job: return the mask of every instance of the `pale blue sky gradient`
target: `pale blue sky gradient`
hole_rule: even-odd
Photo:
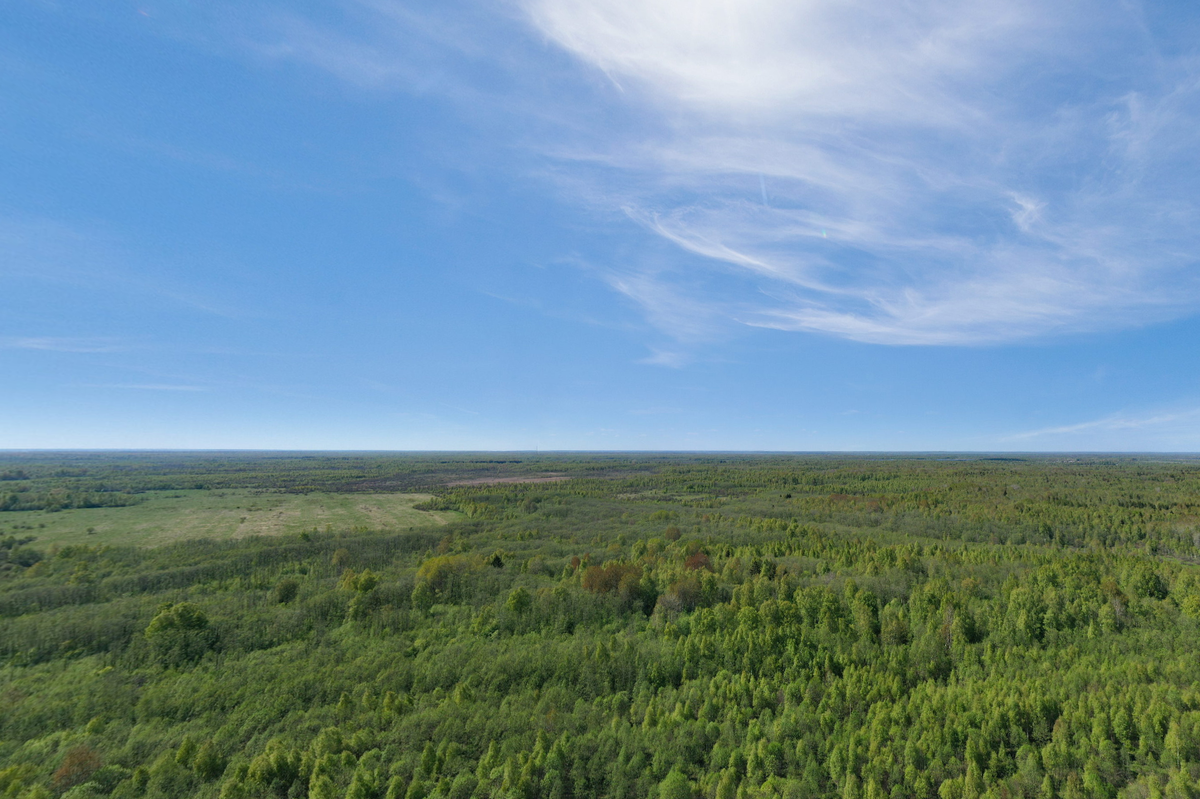
[[[1200,451],[1200,8],[1188,3],[917,0],[913,3],[753,0],[524,0],[427,4],[359,0],[319,3],[66,3],[16,0],[0,8],[0,448],[554,449]]]

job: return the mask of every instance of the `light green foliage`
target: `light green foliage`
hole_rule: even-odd
[[[1101,462],[613,455],[601,457],[364,457],[162,463],[115,456],[62,465],[37,460],[0,466],[43,490],[70,483],[78,496],[108,484],[144,502],[59,512],[119,515],[152,507],[156,490],[221,492],[343,490],[349,503],[384,484],[433,497],[419,513],[463,514],[443,527],[383,528],[310,524],[289,535],[135,548],[111,546],[100,538],[56,548],[37,538],[39,511],[0,512],[0,656],[6,666],[0,692],[0,796],[417,798],[654,796],[735,799],[836,796],[854,799],[1195,798],[1200,769],[1200,598],[1200,463]],[[469,481],[540,475],[572,477],[568,481],[490,484]]]
[[[197,776],[204,781],[210,781],[221,775],[225,767],[224,759],[220,755],[212,741],[205,741],[197,750],[193,763],[193,768]]]
[[[521,585],[510,592],[506,601],[506,608],[510,611],[519,615],[525,613],[532,606],[533,599],[528,590]]]
[[[486,567],[481,559],[462,555],[445,555],[430,558],[424,562],[416,572],[417,583],[427,586],[433,596],[449,602],[462,597],[470,588],[475,575]]]
[[[679,770],[673,768],[658,786],[658,799],[691,799],[691,788],[687,777]]]

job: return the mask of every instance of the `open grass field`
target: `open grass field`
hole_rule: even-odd
[[[0,514],[0,535],[36,535],[38,547],[72,544],[159,545],[175,541],[202,538],[227,539],[256,535],[276,535],[316,530],[396,530],[445,524],[463,516],[455,511],[419,511],[412,506],[429,498],[428,494],[364,493],[324,493],[292,494],[243,489],[211,490],[148,491],[143,502],[127,507],[71,509],[56,512],[36,511]]]

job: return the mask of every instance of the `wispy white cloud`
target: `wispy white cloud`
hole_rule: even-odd
[[[400,82],[412,84],[418,82],[419,75],[404,56],[366,44],[359,38],[350,38],[295,16],[278,16],[275,26],[275,37],[269,41],[255,43],[254,48],[264,56],[275,59],[294,59],[310,63],[364,88],[385,88]]]
[[[204,313],[229,318],[256,315],[209,292],[194,288],[195,281],[164,268],[161,258],[131,245],[121,237],[109,232],[101,225],[85,223],[67,224],[59,220],[25,215],[5,215],[0,208],[0,277],[10,281],[36,282],[85,289],[96,293],[97,301],[110,299],[115,295],[164,301]]]
[[[126,390],[149,391],[182,392],[203,392],[209,390],[202,386],[183,384],[138,384],[116,383],[106,383],[102,384],[82,384],[77,387],[86,388],[113,389]]]
[[[651,354],[636,361],[646,365],[670,367],[676,369],[682,368],[692,363],[695,359],[691,353],[683,351],[678,347],[671,349],[656,347],[651,347]]]
[[[770,0],[525,0],[528,17],[550,40],[619,83],[632,103],[640,103],[642,125],[614,132],[602,158],[611,167],[598,178],[644,226],[681,249],[746,280],[742,303],[709,296],[709,306],[748,325],[817,332],[883,344],[952,344],[994,342],[1058,331],[1132,325],[1193,311],[1200,299],[1194,268],[1200,206],[1194,201],[1197,172],[1186,153],[1197,142],[1197,74],[1192,63],[1154,63],[1132,9],[1103,3],[953,2],[880,3]],[[647,276],[621,285],[642,288],[656,305],[680,284]]]
[[[1082,422],[1041,428],[1017,433],[1000,438],[1000,443],[1026,445],[1041,449],[1069,449],[1081,447],[1088,450],[1193,451],[1200,447],[1200,408],[1186,407],[1167,410],[1162,409],[1129,413],[1118,413]]]
[[[0,337],[0,349],[36,350],[73,353],[109,353],[126,351],[131,348],[124,340],[110,337],[61,337],[29,336]]]
[[[450,11],[415,11],[404,3],[344,2],[345,24],[328,25],[280,15],[262,54],[308,62],[359,86],[452,93],[493,130],[555,159],[558,188],[592,210],[621,211],[606,224],[633,225],[675,249],[675,264],[665,268],[661,256],[623,259],[608,275],[609,286],[642,306],[649,320],[684,343],[708,340],[735,324],[825,334],[866,342],[907,345],[981,344],[1055,333],[1133,326],[1186,314],[1200,306],[1200,202],[1193,154],[1200,145],[1200,60],[1162,55],[1136,4],[1079,0],[1048,5],[1030,0],[918,0],[899,4],[850,0],[514,0],[499,7],[460,2]],[[514,17],[560,52],[558,56],[512,42]],[[561,79],[564,52],[580,67],[569,92]]]
[[[628,414],[636,416],[643,416],[666,415],[673,416],[686,413],[686,409],[676,406],[665,406],[661,407],[656,407],[633,409],[627,411]]]
[[[494,18],[494,12],[460,3],[449,2],[421,10],[390,0],[347,0],[333,3],[327,18],[316,20],[284,5],[260,17],[239,36],[243,46],[267,60],[301,62],[320,69],[364,90],[390,91],[398,88],[413,92],[475,92],[468,84],[455,78],[452,62],[455,57],[496,58],[497,52],[486,53],[478,22]]]
[[[1183,422],[1200,420],[1200,409],[1191,409],[1177,412],[1160,412],[1141,415],[1111,415],[1102,418],[1074,424],[1042,428],[1008,436],[1009,440],[1030,439],[1049,436],[1056,436],[1097,431],[1135,430]]]

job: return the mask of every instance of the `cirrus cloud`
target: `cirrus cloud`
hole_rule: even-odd
[[[318,23],[280,12],[268,24],[270,44],[255,46],[260,55],[304,61],[357,86],[442,94],[459,104],[489,138],[549,158],[553,166],[533,169],[624,241],[610,264],[590,262],[619,293],[641,306],[650,322],[686,346],[740,325],[821,334],[884,345],[980,345],[1055,334],[1131,327],[1191,314],[1200,306],[1195,252],[1200,251],[1199,171],[1192,155],[1200,145],[1200,54],[1185,32],[1198,13],[1184,6],[1170,11],[1188,18],[1149,23],[1136,1],[1072,0],[1049,5],[1023,0],[526,0],[486,6],[467,0],[419,11],[388,0],[341,0],[347,24]],[[638,229],[671,249],[630,257],[629,235]],[[541,37],[542,50],[521,39],[521,30]]]
[[[754,0],[524,0],[528,20],[551,42],[616,83],[630,119],[574,153],[599,195],[626,209],[630,217],[689,256],[676,270],[653,269],[621,285],[644,285],[648,309],[670,293],[684,295],[746,325],[820,333],[880,344],[981,344],[1051,333],[1135,325],[1189,313],[1200,300],[1194,257],[1200,245],[1194,152],[1200,115],[1196,61],[1188,56],[1164,56],[1135,7],[1106,2],[1070,2],[1050,7],[1029,2],[922,0],[906,3]],[[740,291],[704,296],[696,291],[696,274],[719,270],[739,283]]]

